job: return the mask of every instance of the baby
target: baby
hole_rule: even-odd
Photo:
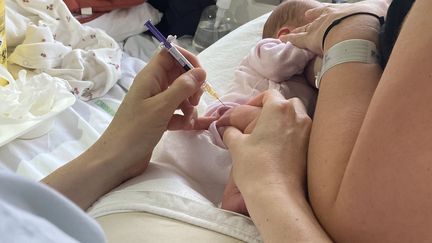
[[[280,39],[281,36],[289,34],[292,30],[300,26],[308,24],[304,17],[304,13],[308,10],[312,8],[321,7],[323,4],[315,0],[285,0],[275,9],[269,17],[264,26],[263,31],[262,38],[273,38]],[[315,87],[315,76],[321,67],[321,58],[318,57],[308,64],[307,68],[304,73],[305,77],[310,84]]]
[[[233,107],[244,104],[253,97],[262,92],[268,89],[278,89],[286,99],[297,97],[303,102],[307,109],[310,116],[312,116],[315,108],[317,94],[317,90],[313,87],[314,81],[314,56],[311,52],[296,47],[290,43],[284,43],[278,39],[283,35],[289,34],[294,29],[309,23],[305,20],[304,15],[307,10],[321,6],[321,3],[313,0],[288,0],[279,5],[272,13],[264,25],[262,39],[257,44],[243,60],[240,65],[235,74],[235,79],[224,96],[220,99],[229,107]],[[222,208],[244,214],[247,214],[247,210],[242,199],[231,177],[226,185],[222,201]],[[207,115],[220,116],[228,109],[216,102],[208,108]],[[214,139],[214,143],[225,148],[215,122],[208,128]]]
[[[307,109],[310,116],[312,116],[314,111],[316,100],[317,90],[313,87],[314,81],[314,75],[305,75],[313,64],[311,61],[315,56],[310,52],[296,47],[290,43],[285,43],[277,39],[281,36],[289,33],[294,29],[307,23],[304,19],[304,13],[309,9],[321,6],[319,2],[312,0],[288,0],[279,5],[271,14],[265,24],[263,30],[263,39],[258,42],[251,50],[249,54],[243,59],[235,73],[235,77],[231,84],[228,88],[225,95],[220,98],[227,107],[223,106],[217,101],[208,107],[206,115],[220,116],[230,108],[240,105],[246,104],[249,100],[265,90],[272,89],[278,89],[286,99],[297,97],[302,100]],[[216,127],[217,123],[213,123],[209,129],[212,133],[216,144],[224,148],[224,145]]]

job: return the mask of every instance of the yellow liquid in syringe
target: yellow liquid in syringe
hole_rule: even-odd
[[[219,97],[213,87],[212,87],[206,82],[205,81],[201,87],[203,90],[216,99],[219,100],[219,101],[223,106],[227,106],[219,99]]]

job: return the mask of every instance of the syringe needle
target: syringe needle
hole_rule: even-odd
[[[202,89],[208,93],[210,95],[218,100],[219,100],[219,101],[222,105],[226,107],[226,106],[219,98],[219,97],[216,92],[214,88],[210,86],[211,85],[207,82],[204,82],[202,86]]]
[[[222,105],[226,107],[226,105],[217,97],[216,96],[217,99]]]

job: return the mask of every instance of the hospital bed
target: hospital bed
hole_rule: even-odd
[[[230,236],[234,239],[250,242],[261,242],[259,235],[251,220],[247,217],[219,209],[217,204],[223,189],[223,183],[229,172],[228,165],[203,166],[202,171],[209,174],[222,168],[213,179],[215,183],[206,182],[204,178],[192,178],[188,175],[179,176],[177,171],[185,171],[190,164],[178,164],[175,160],[175,153],[166,151],[180,144],[176,142],[191,134],[167,132],[155,150],[150,168],[144,175],[127,182],[101,199],[88,211],[92,217],[103,217],[111,214],[141,211],[181,221]],[[0,162],[19,174],[35,180],[41,179],[56,169],[79,155],[95,142],[107,127],[131,84],[133,77],[145,64],[145,57],[151,56],[157,45],[149,36],[136,35],[136,39],[130,43],[123,41],[118,45],[127,51],[122,53],[120,81],[115,83],[104,95],[89,100],[77,99],[74,104],[53,115],[49,122],[35,121],[24,129],[17,127],[12,124],[0,124],[0,131],[9,131],[8,136],[0,132]],[[241,26],[202,52],[198,56],[200,63],[207,73],[208,80],[219,94],[223,95],[234,76],[234,71],[242,59],[260,38],[262,27],[268,15],[266,14]],[[214,101],[212,97],[204,95],[198,109],[201,115],[206,107]],[[229,155],[221,150],[219,161],[229,161]],[[148,40],[146,45],[140,46],[135,45],[142,42],[143,38]],[[153,19],[161,18],[156,14]],[[98,27],[93,23],[88,26]]]

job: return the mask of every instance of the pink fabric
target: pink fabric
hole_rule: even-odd
[[[229,103],[229,107],[235,107],[233,104],[240,105],[245,103],[260,93],[271,88],[279,90],[287,99],[294,97],[299,97],[307,107],[311,106],[315,103],[316,97],[316,91],[309,85],[305,79],[296,75],[302,74],[307,64],[314,56],[311,52],[296,47],[290,43],[284,43],[277,39],[268,38],[260,41],[257,44],[243,60],[235,73],[235,78],[229,87],[225,95],[219,98],[226,104]],[[216,145],[225,148],[220,135],[214,122],[209,128],[211,135],[215,137]],[[219,109],[223,106],[217,101],[209,106],[206,113],[207,116],[217,115]]]

